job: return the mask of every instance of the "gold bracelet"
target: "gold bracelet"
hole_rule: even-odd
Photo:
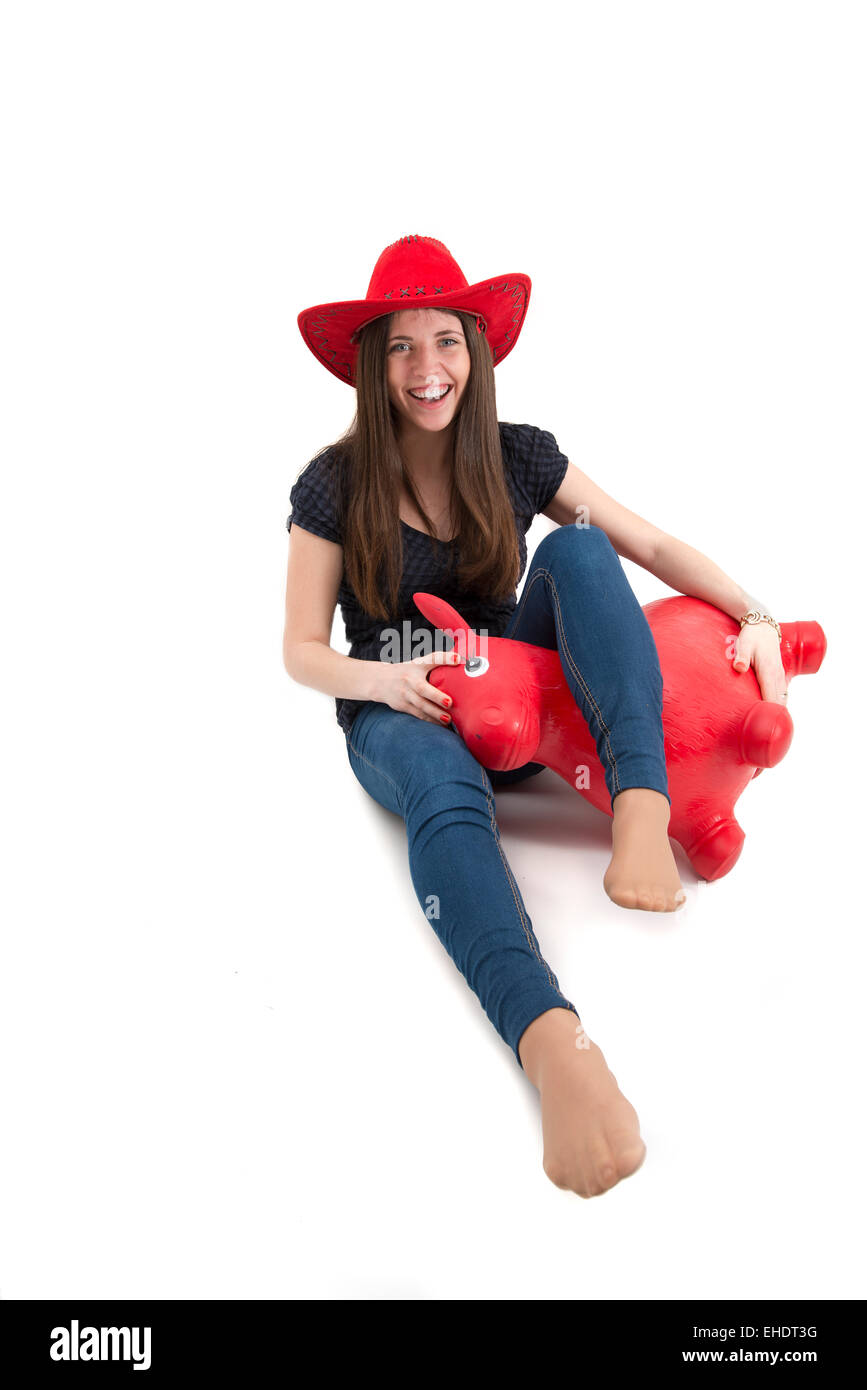
[[[741,629],[747,624],[756,624],[760,622],[767,622],[774,627],[780,641],[782,640],[782,636],[780,627],[773,617],[757,610],[751,610],[739,619]]]

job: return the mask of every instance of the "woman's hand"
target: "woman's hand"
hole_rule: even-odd
[[[780,652],[780,641],[775,630],[768,622],[746,624],[741,630],[737,640],[733,665],[735,672],[744,672],[753,667],[761,690],[762,698],[768,701],[785,704],[787,697],[786,678]]]
[[[410,661],[397,663],[381,662],[377,678],[378,689],[375,698],[395,710],[410,713],[428,722],[446,724],[451,722],[450,714],[451,698],[428,681],[428,674],[434,666],[443,664],[451,666],[462,664],[464,659],[458,650],[445,651],[438,650]],[[441,718],[447,714],[447,721]]]

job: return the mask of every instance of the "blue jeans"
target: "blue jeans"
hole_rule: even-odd
[[[513,873],[502,849],[492,788],[523,780],[543,770],[543,764],[531,763],[509,772],[488,772],[474,759],[454,727],[434,724],[380,702],[367,701],[358,712],[346,737],[347,755],[356,778],[375,801],[405,820],[411,878],[421,908],[494,1026],[522,1066],[518,1047],[523,1032],[539,1015],[557,1006],[577,1013],[542,954]],[[654,638],[611,543],[601,528],[564,525],[547,535],[537,546],[521,596],[503,636],[559,651],[565,678],[592,732],[612,801],[624,788],[649,787],[669,797],[662,732],[662,680]]]

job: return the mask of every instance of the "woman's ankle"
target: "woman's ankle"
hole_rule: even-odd
[[[541,1086],[541,1077],[546,1056],[563,1048],[564,1044],[574,1047],[576,1037],[583,1032],[583,1027],[577,1014],[570,1009],[559,1007],[553,1007],[537,1017],[525,1029],[519,1041],[518,1050],[523,1069],[538,1090]]]
[[[636,787],[620,790],[612,801],[612,816],[622,818],[633,813],[640,816],[655,815],[669,821],[671,812],[670,802],[664,794],[652,788]]]

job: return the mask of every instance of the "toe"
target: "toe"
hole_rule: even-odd
[[[619,1181],[620,1175],[616,1164],[612,1158],[610,1161],[602,1163],[599,1168],[597,1174],[597,1181],[600,1192],[609,1190],[612,1187]]]
[[[619,1150],[617,1157],[618,1178],[623,1179],[635,1173],[642,1165],[646,1156],[646,1146],[643,1141],[639,1140]]]
[[[618,1155],[613,1145],[606,1143],[601,1143],[593,1152],[588,1174],[587,1189],[590,1195],[599,1195],[614,1186],[619,1180]]]
[[[625,908],[634,908],[636,905],[636,895],[634,891],[612,882],[609,882],[604,885],[606,893],[615,904]]]

